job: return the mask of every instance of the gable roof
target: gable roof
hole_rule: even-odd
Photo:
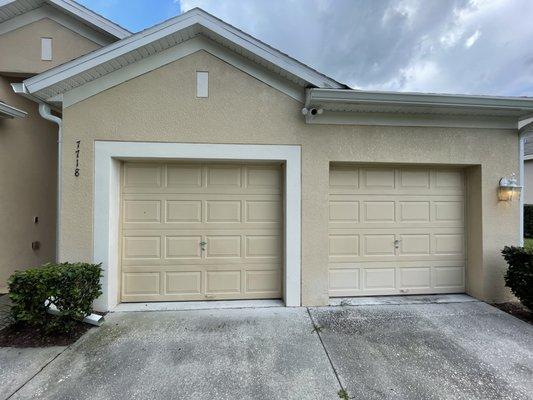
[[[202,36],[279,75],[291,82],[302,87],[345,88],[348,87],[302,63],[200,9],[196,8],[138,33],[47,71],[24,81],[25,88],[28,92],[41,99],[47,101],[72,89],[97,79],[112,72],[138,62],[193,38]]]
[[[104,34],[109,35],[117,39],[122,39],[131,35],[132,33],[102,16],[71,0],[0,0],[0,24],[18,16],[32,11],[44,6],[50,6],[59,10]]]

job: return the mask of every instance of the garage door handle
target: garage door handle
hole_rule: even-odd
[[[401,240],[397,239],[398,240],[394,240],[394,246],[397,250],[399,248]]]
[[[202,241],[199,243],[201,250],[201,251],[205,251],[206,250],[205,245],[206,247],[207,243],[208,242]]]

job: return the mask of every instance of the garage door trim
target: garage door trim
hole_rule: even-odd
[[[96,309],[109,310],[117,306],[119,295],[119,252],[120,170],[121,161],[130,159],[159,161],[170,160],[186,160],[219,161],[224,160],[247,161],[281,161],[285,163],[284,194],[285,198],[284,243],[284,301],[286,306],[301,306],[301,283],[301,150],[299,145],[251,145],[127,142],[95,141],[94,200],[93,258],[95,263],[102,263],[103,273],[102,282],[103,294],[95,303]]]

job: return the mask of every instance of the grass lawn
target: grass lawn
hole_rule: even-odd
[[[524,246],[526,249],[533,250],[533,238],[525,238],[524,241]]]

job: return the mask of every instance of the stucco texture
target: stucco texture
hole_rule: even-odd
[[[501,247],[518,242],[518,203],[499,203],[495,192],[500,177],[518,170],[518,133],[509,130],[331,125],[307,125],[300,112],[302,104],[205,52],[201,51],[102,92],[64,109],[64,165],[60,257],[64,260],[92,260],[93,174],[94,140],[261,144],[284,144],[301,145],[302,151],[302,305],[323,305],[328,303],[328,183],[330,162],[433,164],[464,165],[467,169],[469,199],[467,208],[472,208],[468,238],[476,246],[468,253],[470,270],[467,285],[471,294],[486,300],[502,300],[508,296],[502,277],[505,265],[500,255]],[[197,99],[195,74],[197,70],[208,70],[210,75],[209,98]],[[81,175],[76,178],[73,174],[75,162],[75,143],[81,139]]]
[[[4,34],[0,36],[0,54],[10,56],[0,57],[0,72],[4,72],[24,74],[34,74],[39,73],[97,49],[101,46],[48,18],[44,18]],[[41,39],[43,38],[52,38],[52,52],[53,56],[51,61],[41,61]]]
[[[8,277],[16,270],[20,270],[54,260],[55,255],[56,183],[57,139],[57,126],[41,118],[38,113],[38,104],[15,94],[12,90],[7,79],[0,76],[0,98],[10,105],[25,111],[29,114],[23,119],[0,119],[0,256],[0,291],[5,291]],[[40,250],[32,250],[31,243],[38,240],[41,244]],[[33,217],[39,217],[39,222],[35,225]]]

